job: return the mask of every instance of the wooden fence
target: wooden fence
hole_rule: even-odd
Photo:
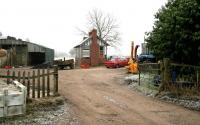
[[[196,66],[190,65],[181,64],[171,63],[170,59],[166,58],[161,63],[160,67],[162,80],[160,88],[160,91],[165,90],[175,91],[183,93],[187,92],[191,93],[191,92],[195,93],[199,93],[200,89],[199,76],[200,66]]]
[[[57,95],[58,93],[58,67],[56,66],[55,65],[53,71],[49,69],[40,69],[29,71],[31,70],[25,71],[26,70],[22,71],[22,70],[17,71],[13,70],[14,71],[8,70],[7,71],[6,75],[0,75],[0,78],[2,78],[6,79],[8,84],[13,80],[17,80],[18,81],[27,87],[27,97],[30,98],[39,98],[49,96],[53,94],[53,95]]]
[[[152,83],[156,75],[160,79],[159,89],[160,93],[162,91],[168,90],[169,91],[175,91],[183,93],[188,92],[192,90],[195,93],[200,92],[200,84],[199,80],[200,74],[200,66],[196,66],[190,65],[181,64],[171,63],[170,59],[166,58],[162,61],[158,63],[149,63],[139,64],[139,84],[141,84],[140,77],[140,76],[142,73],[149,77],[151,76],[151,79],[147,79]]]
[[[140,63],[139,66],[139,85],[143,83],[144,82],[148,82],[150,84],[154,82],[154,77],[158,75],[159,75],[160,67],[161,66],[157,63]]]

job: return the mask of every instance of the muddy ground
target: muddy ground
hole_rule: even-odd
[[[57,101],[52,101],[52,99],[49,99],[51,105],[47,104],[40,103],[32,109],[28,109],[27,115],[25,116],[16,117],[15,119],[0,119],[0,125],[27,125],[25,124],[34,125],[196,125],[200,124],[199,120],[200,116],[200,112],[187,109],[180,106],[175,105],[171,103],[164,102],[152,97],[148,97],[132,89],[130,89],[128,85],[124,83],[124,79],[126,75],[126,69],[122,68],[116,69],[107,69],[104,67],[99,67],[95,68],[86,69],[64,70],[59,70],[59,92],[64,101],[60,104],[56,104],[60,99]]]
[[[200,112],[194,111],[189,110],[179,106],[169,103],[163,102],[153,98],[147,97],[129,89],[126,84],[123,84],[125,75],[127,75],[125,68],[115,69],[107,69],[103,67],[97,67],[99,68],[83,69],[67,70],[59,71],[59,90],[60,94],[69,100],[72,105],[72,109],[76,118],[78,119],[81,125],[144,125],[196,125],[200,124],[199,120],[200,116]],[[61,121],[56,124],[68,124],[62,121]]]

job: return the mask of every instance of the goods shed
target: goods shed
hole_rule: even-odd
[[[0,39],[0,48],[6,49],[8,53],[7,56],[7,60],[6,64],[8,65],[17,66],[25,66],[30,65],[28,66],[40,64],[45,62],[49,62],[53,63],[54,57],[54,50],[37,44],[26,41],[20,40],[22,39],[17,39],[13,37],[7,36],[9,37],[1,38]]]

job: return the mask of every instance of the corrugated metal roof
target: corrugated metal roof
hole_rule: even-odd
[[[31,45],[29,44],[39,46],[46,49],[50,49],[52,48],[45,47],[45,46],[30,42],[21,40],[22,39],[17,39],[14,37],[2,36],[4,37],[0,37],[0,40],[4,40],[2,41],[0,41],[0,44],[9,45],[7,44],[11,44],[15,45],[13,44],[18,45],[27,45],[25,44],[29,45]],[[5,40],[13,40],[11,41],[3,41]]]
[[[0,39],[7,39],[7,36],[0,36]]]

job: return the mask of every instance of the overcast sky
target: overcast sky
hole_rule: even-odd
[[[12,36],[23,39],[28,39],[32,42],[46,46],[55,49],[56,51],[67,52],[76,45],[82,40],[82,36],[80,36],[76,28],[78,27],[82,28],[86,25],[88,12],[95,8],[101,10],[106,13],[112,14],[116,18],[118,22],[120,27],[121,37],[122,38],[121,42],[120,51],[111,50],[109,54],[115,54],[130,55],[131,41],[135,41],[135,44],[141,44],[144,40],[144,33],[151,30],[153,25],[154,19],[154,15],[162,5],[164,5],[168,0],[0,0],[1,7],[0,8],[0,32],[2,32],[3,36]]]

